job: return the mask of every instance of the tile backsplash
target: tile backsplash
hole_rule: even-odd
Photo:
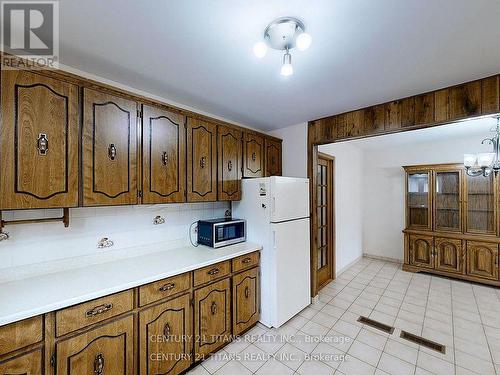
[[[9,233],[10,239],[0,242],[0,269],[33,265],[44,262],[59,261],[71,258],[98,254],[103,252],[159,243],[176,243],[183,246],[189,243],[188,235],[190,224],[200,219],[224,217],[225,211],[231,207],[229,202],[214,202],[212,203],[196,203],[103,207],[78,208],[70,209],[70,225],[67,229],[61,222],[5,226],[4,231]],[[58,209],[38,210],[2,211],[4,220],[52,217],[62,216],[62,210]],[[110,249],[97,249],[97,243],[102,237],[107,237],[115,243]],[[165,218],[165,224],[153,225],[153,220],[157,214]]]

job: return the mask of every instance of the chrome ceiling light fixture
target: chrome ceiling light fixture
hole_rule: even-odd
[[[494,152],[473,154],[464,154],[464,166],[465,166],[467,175],[473,177],[481,176],[488,177],[493,173],[496,177],[500,169],[500,116],[496,116],[497,123],[495,128],[490,129],[494,133],[493,137],[484,139],[480,144],[491,144]]]
[[[312,39],[310,35],[305,32],[305,27],[302,21],[293,17],[282,17],[275,20],[268,25],[264,32],[264,40],[255,44],[253,49],[256,56],[262,58],[266,55],[268,47],[285,52],[283,56],[283,61],[281,69],[281,75],[285,76],[289,76],[293,74],[292,57],[289,51],[295,47],[299,50],[303,51],[310,47]]]

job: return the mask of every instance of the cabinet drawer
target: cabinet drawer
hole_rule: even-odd
[[[232,270],[233,272],[237,272],[257,266],[259,263],[259,251],[248,254],[232,259]]]
[[[139,290],[139,300],[140,306],[142,306],[176,294],[189,289],[190,287],[190,273],[183,274],[160,280],[140,287]]]
[[[42,316],[38,316],[0,327],[0,356],[5,354],[36,343],[41,341],[43,338],[43,325]]]
[[[42,367],[43,353],[42,349],[38,349],[31,352],[23,354],[20,356],[16,357],[0,362],[0,374],[4,375],[13,374],[41,375],[44,373]]]
[[[109,318],[122,314],[133,309],[133,291],[130,290],[101,298],[61,310],[56,312],[56,333],[58,337],[68,333],[102,321]]]
[[[217,279],[221,278],[230,274],[230,261],[225,261],[219,263],[202,268],[194,271],[193,276],[194,274],[194,285],[195,287]]]

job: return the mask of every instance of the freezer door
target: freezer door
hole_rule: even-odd
[[[273,327],[279,327],[311,303],[310,289],[310,266],[309,219],[301,219],[282,223],[271,224],[271,230],[273,238],[271,246],[275,256],[275,266],[276,268],[274,284],[276,286],[274,298],[276,302],[275,309],[273,316]]]
[[[275,176],[277,177],[271,177],[270,190],[271,188],[271,222],[275,223],[290,220],[309,217],[309,179],[297,178],[281,177]]]

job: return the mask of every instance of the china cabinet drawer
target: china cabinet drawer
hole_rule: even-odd
[[[183,274],[160,280],[140,287],[139,290],[139,304],[142,306],[176,294],[189,289],[191,282],[190,273]]]
[[[133,290],[128,290],[123,292],[101,298],[95,300],[70,307],[56,312],[56,332],[58,337],[74,331],[102,321],[109,318],[122,314],[133,309]]]
[[[219,263],[202,268],[194,271],[194,285],[195,287],[206,283],[215,280],[219,279],[226,276],[230,274],[230,261],[225,261]]]
[[[5,354],[39,342],[43,339],[43,320],[42,316],[38,316],[0,327],[0,356]]]
[[[232,270],[233,272],[237,272],[257,266],[259,263],[259,252],[256,252],[248,254],[232,259]]]

